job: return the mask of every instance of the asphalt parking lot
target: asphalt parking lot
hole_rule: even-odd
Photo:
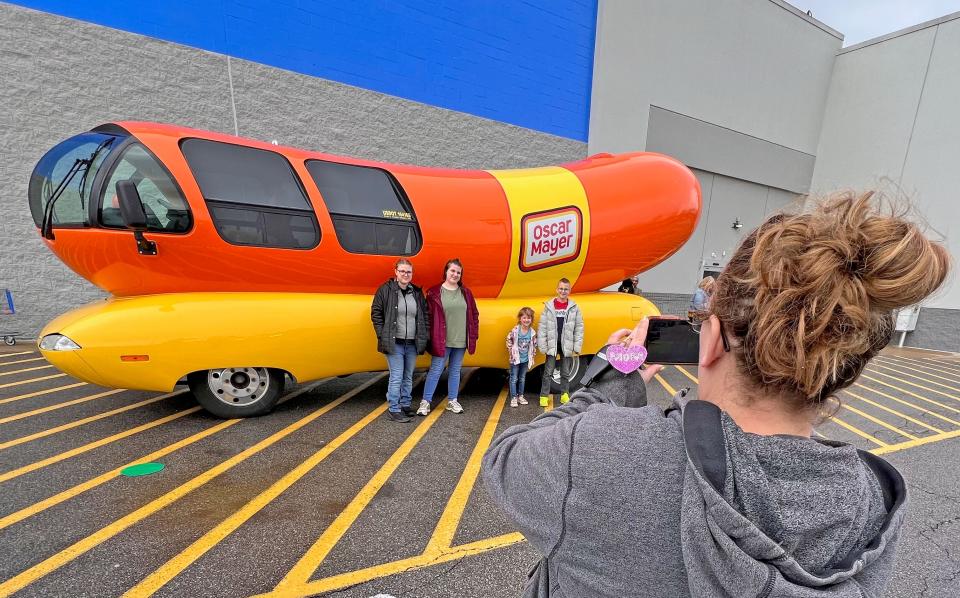
[[[218,420],[199,409],[186,390],[165,394],[105,389],[78,382],[50,367],[28,344],[0,351],[0,596],[198,596],[303,595],[427,597],[478,596],[489,598],[517,596],[536,555],[490,502],[478,481],[479,459],[495,434],[542,411],[539,406],[508,407],[503,371],[473,369],[464,379],[461,416],[439,410],[404,426],[384,419],[386,377],[378,372],[331,379],[291,388],[273,415],[247,420]],[[816,433],[886,455],[907,477],[913,499],[889,596],[960,596],[960,488],[955,471],[960,451],[960,359],[941,353],[895,349],[877,357],[845,396],[846,406]],[[696,369],[668,367],[651,389],[651,400],[663,406],[680,386],[696,390]],[[137,478],[121,475],[121,468],[141,462],[162,462],[164,470]]]

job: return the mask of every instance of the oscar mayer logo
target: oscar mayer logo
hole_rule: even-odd
[[[576,260],[580,252],[582,237],[582,215],[579,209],[573,206],[546,211],[528,214],[523,217],[521,223],[521,241],[520,270],[526,272]]]

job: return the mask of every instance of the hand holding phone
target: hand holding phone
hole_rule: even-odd
[[[648,331],[649,319],[643,318],[634,329],[621,329],[616,331],[610,335],[607,341],[608,345],[620,344],[626,346],[643,346]],[[654,377],[658,373],[663,369],[663,365],[648,365],[640,370],[640,374],[645,383],[649,383]]]

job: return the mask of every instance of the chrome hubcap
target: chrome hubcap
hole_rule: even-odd
[[[257,402],[269,391],[269,378],[266,368],[237,367],[209,370],[207,378],[209,388],[214,395],[224,403],[235,407],[249,405]]]

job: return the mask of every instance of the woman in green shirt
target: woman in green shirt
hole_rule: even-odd
[[[472,292],[462,284],[463,267],[459,259],[451,259],[444,265],[444,282],[429,289],[427,295],[431,324],[431,337],[428,349],[433,358],[424,385],[424,395],[416,414],[425,416],[430,413],[432,399],[444,367],[448,365],[448,403],[446,409],[456,413],[462,413],[463,409],[458,400],[461,367],[465,353],[474,354],[478,337],[479,317],[477,306]]]

